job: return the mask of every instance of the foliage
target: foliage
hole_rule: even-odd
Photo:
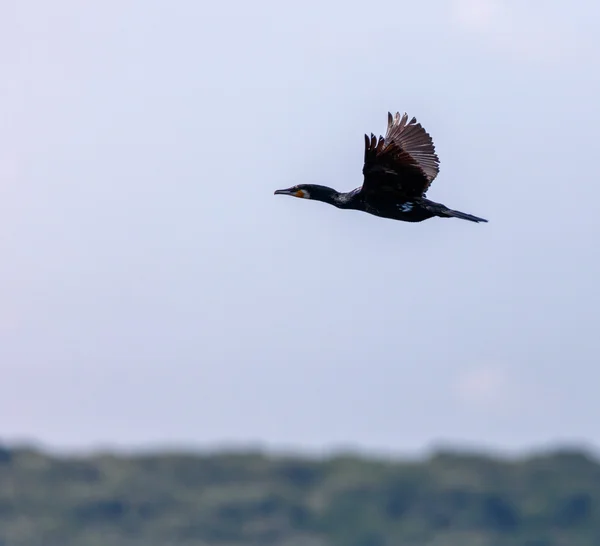
[[[368,459],[355,456],[337,456],[320,460],[295,457],[274,457],[259,453],[173,454],[151,454],[128,457],[105,454],[83,457],[56,457],[33,449],[0,447],[0,546],[160,546],[168,545],[269,546],[585,546],[600,544],[600,464],[585,452],[565,451],[510,461],[479,455],[441,452],[424,461],[415,462]]]

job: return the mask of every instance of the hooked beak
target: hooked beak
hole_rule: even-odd
[[[284,189],[276,190],[273,195],[287,195],[302,198],[305,196],[305,192],[302,190],[295,190],[292,188],[288,188],[290,189]]]

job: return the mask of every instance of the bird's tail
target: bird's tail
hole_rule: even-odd
[[[478,223],[481,222],[487,223],[488,220],[469,214],[450,209],[442,204],[425,199],[421,201],[422,206],[423,206],[436,216],[443,217],[453,217]]]
[[[454,210],[446,208],[443,209],[445,210],[441,211],[440,216],[453,217],[478,223],[481,222],[487,223],[488,220],[469,214]]]

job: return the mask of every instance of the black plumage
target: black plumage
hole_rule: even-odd
[[[420,222],[435,216],[447,218],[452,217],[477,222],[488,222],[485,219],[451,209],[442,204],[431,201],[426,198],[426,193],[439,171],[439,160],[431,137],[414,117],[409,121],[406,113],[402,117],[398,112],[394,117],[388,112],[388,125],[385,137],[365,136],[365,144],[363,174],[364,178],[362,186],[349,192],[343,193],[322,185],[308,184],[297,185],[287,189],[278,190],[274,193],[321,201],[343,209],[351,209],[363,211],[381,217],[410,222]]]

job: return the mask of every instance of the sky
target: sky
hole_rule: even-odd
[[[595,166],[600,153],[600,39],[597,34],[600,4],[592,0],[431,0],[426,2],[326,0],[286,3],[274,0],[216,2],[136,0],[78,1],[7,0],[0,8],[0,271],[0,441],[32,441],[57,449],[250,446],[318,453],[342,449],[409,454],[448,444],[518,452],[566,442],[600,448],[599,356],[600,186]],[[389,110],[415,116],[433,137],[442,167],[427,196],[452,208],[489,219],[488,225],[436,218],[415,225],[272,194],[297,183],[320,183],[347,191],[362,184],[363,133],[384,134]]]

